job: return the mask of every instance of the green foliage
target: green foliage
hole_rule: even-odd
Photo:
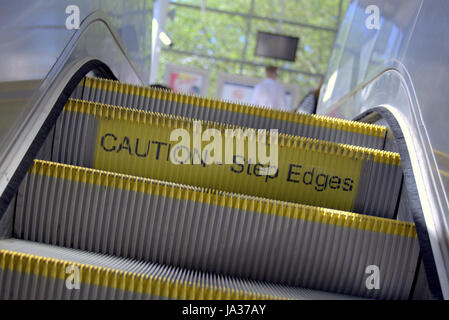
[[[278,20],[282,10],[282,0],[245,0],[204,0],[208,9],[217,9],[237,13],[232,14],[210,11],[212,10],[201,11],[202,0],[172,0],[169,6],[169,10],[175,10],[174,20],[167,19],[166,30],[174,42],[173,51],[166,49],[162,51],[159,72],[159,81],[163,80],[164,65],[169,64],[180,64],[211,70],[211,82],[209,86],[209,94],[214,95],[217,73],[222,72],[264,78],[264,68],[253,63],[265,65],[272,64],[277,66],[281,69],[279,81],[300,84],[302,96],[318,84],[320,75],[325,73],[335,37],[335,32],[343,15],[349,0],[343,0],[340,17],[340,0],[284,0],[283,22],[278,31]],[[255,56],[255,49],[257,38],[257,31],[265,31],[296,36],[300,38],[295,62],[282,61]],[[195,8],[175,4],[195,5]],[[254,19],[251,15],[269,19]],[[232,61],[224,61],[217,59],[217,57]],[[176,51],[188,52],[188,54],[183,54]],[[246,38],[247,30],[250,37]],[[321,27],[315,29],[309,26]],[[293,22],[298,24],[288,24]]]

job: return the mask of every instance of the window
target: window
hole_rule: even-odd
[[[210,70],[211,76],[209,87],[209,95],[215,95],[217,73],[223,72],[252,77],[264,78],[264,66],[272,64],[280,69],[280,81],[298,84],[301,89],[301,97],[318,85],[320,78],[326,71],[337,30],[349,0],[235,0],[231,1],[213,0],[172,0],[169,4],[168,11],[170,12],[165,29],[173,41],[173,47],[164,47],[161,54],[158,81],[162,81],[165,64],[181,64]],[[255,56],[255,49],[258,30],[300,37],[295,63]]]

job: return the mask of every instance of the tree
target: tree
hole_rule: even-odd
[[[218,72],[222,72],[245,75],[251,77],[264,77],[263,65],[273,64],[281,68],[280,77],[281,82],[300,84],[303,95],[309,90],[317,85],[320,75],[325,73],[335,37],[335,30],[339,25],[340,0],[284,0],[283,22],[280,26],[280,33],[300,37],[295,63],[255,56],[255,50],[257,31],[278,32],[278,21],[282,8],[282,0],[254,0],[252,7],[251,0],[235,0],[231,1],[213,0],[206,0],[207,11],[202,12],[201,7],[201,0],[177,0],[170,3],[169,10],[175,10],[174,20],[167,19],[166,31],[172,39],[174,44],[173,49],[165,49],[161,54],[161,63],[159,77],[162,81],[165,63],[188,65],[211,70],[211,82],[209,86],[209,94],[214,95],[216,79]],[[348,0],[344,0],[342,3],[341,16],[348,3]],[[225,10],[226,13],[213,11],[213,9]],[[259,18],[250,18],[251,13]],[[288,22],[301,23],[301,25],[288,23]],[[246,39],[247,29],[249,35]],[[319,28],[307,27],[314,26]]]

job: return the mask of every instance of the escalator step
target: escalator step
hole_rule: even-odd
[[[231,149],[227,149],[227,130],[244,129],[207,122],[192,121],[188,119],[77,100],[69,100],[56,126],[54,137],[47,141],[53,148],[53,156],[43,159],[58,162],[191,185],[245,194],[390,218],[394,216],[400,190],[402,173],[399,154],[286,135],[270,135],[259,141],[254,134],[247,138],[241,133],[236,133],[235,142],[249,148],[242,156],[232,155],[234,140],[230,140]],[[200,164],[200,160],[212,159],[212,151],[205,153],[211,143],[205,140],[205,132],[221,135],[217,138],[221,143],[215,152],[219,161],[231,164]],[[261,158],[271,146],[276,147],[277,142],[279,147],[278,164],[271,167],[261,164]],[[179,137],[170,138],[174,131],[181,129],[188,137],[178,142]],[[179,164],[173,161],[174,154],[180,156],[179,160],[197,164]],[[253,164],[249,163],[248,158],[253,158]],[[195,146],[197,140],[201,149]],[[249,155],[252,148],[254,156]]]
[[[219,122],[239,126],[260,129],[268,129],[277,128],[282,133],[334,142],[343,143],[378,149],[383,149],[387,127],[315,115],[301,114],[223,101],[212,98],[203,97],[122,83],[113,80],[99,79],[86,77],[79,85],[72,97],[90,101],[125,107],[135,108],[158,113],[163,113],[206,121]]]
[[[347,296],[253,281],[244,280],[157,264],[86,252],[13,239],[0,240],[0,299],[118,299],[239,299],[354,299]],[[75,279],[79,279],[79,290],[75,286]]]
[[[117,174],[37,160],[20,187],[16,205],[14,237],[55,245],[154,262],[227,275],[370,298],[403,299],[409,295],[418,259],[419,249],[415,227],[409,223],[333,210],[252,197]],[[366,268],[370,265],[378,266],[381,276],[381,287],[377,290],[369,290],[366,285]]]

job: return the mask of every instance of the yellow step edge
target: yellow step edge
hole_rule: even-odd
[[[150,276],[137,273],[124,271],[52,258],[51,258],[1,249],[0,252],[0,269],[30,274],[43,277],[63,280],[67,279],[66,267],[71,266],[76,266],[79,270],[80,282],[90,285],[95,285],[115,289],[175,299],[199,299],[201,298],[210,300],[223,299],[229,300],[252,299],[281,299],[280,297],[248,292],[243,290],[239,291],[229,288],[225,288],[213,286],[201,286],[201,284],[169,279],[158,276]]]
[[[265,107],[234,103],[214,98],[200,96],[184,93],[180,93],[136,85],[123,83],[114,80],[104,79],[98,79],[86,77],[84,85],[91,88],[126,94],[130,94],[162,100],[172,101],[204,107],[213,108],[228,111],[238,112],[243,114],[260,116],[265,118],[288,121],[293,123],[324,127],[329,127],[332,125],[334,128],[350,132],[383,138],[385,137],[387,128],[383,126],[318,115],[295,113],[279,110],[275,110]]]
[[[416,229],[413,223],[330,209],[305,205],[294,203],[238,194],[205,188],[191,186],[122,174],[46,161],[42,160],[34,160],[34,164],[30,169],[30,173],[45,176],[83,183],[144,193],[151,195],[163,196],[181,200],[187,200],[238,209],[244,209],[271,215],[338,226],[406,237],[417,238]]]
[[[164,127],[193,129],[193,119],[185,117],[176,116],[110,105],[94,102],[76,99],[69,99],[65,107],[67,111],[83,113],[91,115],[104,117],[110,120],[122,120],[134,122],[138,124],[142,124],[151,125],[156,122]],[[279,147],[300,147],[306,149],[312,149],[325,153],[339,154],[344,155],[348,153],[352,153],[361,159],[365,159],[366,156],[371,156],[374,161],[387,164],[400,165],[400,155],[397,153],[375,149],[344,144],[297,136],[280,133],[278,133]],[[209,121],[199,121],[203,127],[212,127],[218,130],[224,135],[226,129],[247,129],[243,127]]]

